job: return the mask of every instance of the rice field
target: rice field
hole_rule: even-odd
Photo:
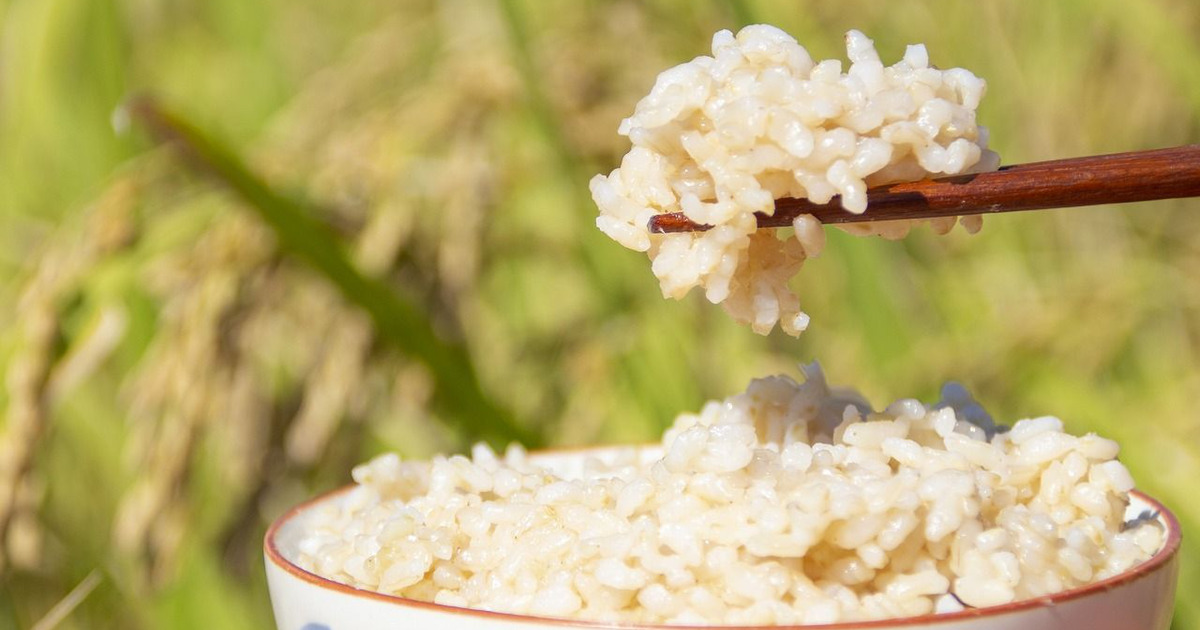
[[[897,243],[830,232],[827,250],[797,280],[812,325],[800,338],[753,335],[696,294],[679,303],[663,300],[642,256],[614,244],[596,230],[587,179],[613,167],[628,146],[614,131],[661,69],[705,53],[714,30],[767,21],[793,33],[817,58],[841,56],[843,32],[856,27],[874,39],[886,64],[900,57],[907,43],[926,42],[935,65],[968,67],[990,82],[980,116],[1005,164],[1200,142],[1200,6],[1190,0],[1018,2],[577,2],[557,11],[527,0],[378,1],[0,0],[0,528],[0,628],[265,628],[271,623],[259,546],[266,524],[292,502],[347,482],[351,465],[388,449],[416,458],[483,440],[565,445],[646,441],[661,433],[677,413],[742,390],[750,379],[818,359],[832,383],[858,386],[876,404],[908,395],[931,400],[947,378],[964,383],[998,420],[1057,414],[1074,434],[1095,430],[1122,443],[1122,456],[1142,488],[1174,507],[1189,542],[1200,535],[1200,506],[1191,500],[1200,465],[1200,200],[990,217],[979,234],[936,237],[924,229]],[[150,92],[270,187],[270,203],[250,204],[161,145],[123,101]],[[1174,628],[1200,629],[1200,556],[1186,543]]]

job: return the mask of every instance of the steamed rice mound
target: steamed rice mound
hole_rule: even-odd
[[[308,523],[299,563],[308,570],[355,587],[461,607],[612,622],[695,624],[803,624],[891,618],[988,606],[1046,595],[1115,575],[1149,558],[1162,545],[1163,533],[1156,521],[1122,523],[1132,480],[1110,439],[1064,434],[1060,420],[1047,416],[1018,422],[1009,430],[996,426],[962,388],[948,385],[936,406],[903,399],[876,413],[854,393],[830,389],[814,364],[801,384],[783,376],[755,380],[746,392],[679,417],[663,437],[661,450],[631,450],[566,475],[538,467],[516,446],[501,457],[480,444],[471,455],[410,462],[387,454],[353,470],[358,486]]]
[[[618,169],[591,180],[591,192],[600,210],[597,227],[629,249],[648,252],[664,296],[680,299],[693,288],[702,287],[707,298],[762,335],[778,324],[789,334],[798,335],[809,323],[788,283],[808,257],[817,255],[823,242],[820,224],[811,217],[798,218],[794,235],[755,232],[754,212],[773,213],[777,197],[806,198],[822,205],[840,194],[840,203],[848,212],[866,212],[866,188],[873,185],[997,169],[999,157],[987,149],[987,131],[976,123],[976,111],[987,85],[966,69],[940,70],[931,66],[924,45],[909,46],[900,62],[885,68],[868,37],[855,30],[845,35],[850,67],[843,73],[841,60],[814,61],[794,39],[775,27],[755,24],[734,35],[724,30],[713,37],[712,56],[702,56],[661,73],[654,87],[618,129],[633,145]],[[651,235],[645,226],[653,214],[683,212],[694,222],[715,226],[705,233]],[[852,233],[902,238],[913,222],[896,221],[847,226]],[[937,232],[946,233],[956,223],[953,217],[930,221]],[[969,232],[980,228],[977,216],[962,219]]]

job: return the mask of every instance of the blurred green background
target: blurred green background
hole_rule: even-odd
[[[651,440],[677,413],[741,390],[749,379],[820,359],[833,383],[859,386],[877,406],[904,395],[932,399],[945,379],[961,380],[1001,420],[1055,413],[1075,432],[1096,431],[1119,440],[1139,484],[1178,512],[1190,544],[1200,535],[1200,411],[1200,200],[992,217],[979,235],[917,233],[899,243],[831,233],[829,247],[796,281],[814,325],[799,339],[755,336],[696,295],[681,303],[663,301],[643,256],[623,249],[597,232],[586,180],[615,166],[628,144],[614,132],[661,69],[707,52],[713,31],[761,21],[783,26],[819,58],[843,55],[841,36],[849,27],[865,30],[890,64],[909,42],[926,42],[936,65],[969,67],[990,82],[981,117],[1006,163],[1200,142],[1200,5],[1192,0],[1017,2],[620,2],[224,0],[0,0],[0,411],[0,628],[264,628],[272,624],[259,551],[264,527],[289,504],[347,481],[352,464],[387,448],[414,457],[523,432],[549,445]],[[371,319],[347,280],[305,264],[303,221],[284,231],[153,140],[119,105],[131,94],[150,92],[225,143],[278,190],[313,203],[305,212],[343,249],[363,287],[388,291]],[[1200,552],[1186,542],[1175,627],[1200,629]],[[448,383],[427,365],[454,366],[458,352],[469,354],[486,401],[470,406],[470,382]],[[399,308],[413,311],[397,326],[378,318]]]

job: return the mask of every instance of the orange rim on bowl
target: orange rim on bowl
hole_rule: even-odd
[[[1045,596],[992,607],[968,609],[964,611],[885,620],[797,626],[776,626],[776,628],[794,628],[798,630],[843,630],[903,627],[913,625],[950,623],[978,616],[998,616],[1061,603],[1089,595],[1103,592],[1145,577],[1169,561],[1177,554],[1182,538],[1180,527],[1176,517],[1158,501],[1141,492],[1135,490],[1130,493],[1156,511],[1166,523],[1167,538],[1162,548],[1148,560],[1126,572],[1091,584]],[[399,606],[441,611],[446,613],[536,623],[548,626],[583,628],[607,628],[618,627],[631,630],[711,630],[715,628],[750,628],[743,626],[672,626],[629,623],[613,623],[561,618],[552,618],[448,606],[355,588],[309,572],[286,559],[276,544],[276,535],[283,525],[308,508],[348,491],[355,486],[345,486],[295,506],[275,521],[269,528],[264,539],[264,552],[269,561],[298,579],[322,588],[346,594],[390,603]]]

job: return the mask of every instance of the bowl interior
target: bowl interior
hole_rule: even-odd
[[[1179,547],[1181,535],[1178,521],[1163,505],[1143,493],[1132,491],[1125,519],[1155,519],[1165,528],[1164,544],[1149,560],[1125,573],[1100,582],[1047,597],[985,609],[975,609],[938,617],[954,617],[966,614],[973,616],[999,614],[1017,608],[1051,605],[1083,595],[1110,590],[1139,574],[1155,571],[1172,559]],[[335,506],[347,499],[349,486],[314,499],[293,509],[278,520],[268,532],[265,544],[269,561],[288,564],[288,573],[305,575],[304,581],[343,591],[349,588],[307,572],[295,565],[299,552],[299,544],[310,522],[323,509]],[[619,462],[631,462],[635,459],[643,463],[651,462],[661,457],[661,448],[657,446],[638,447],[609,447],[540,452],[530,455],[530,460],[566,478],[580,477],[590,462],[600,461],[610,465]],[[419,604],[403,598],[372,593],[371,597],[403,605]],[[420,602],[423,607],[444,608],[449,611],[457,609]],[[875,627],[876,622],[868,622],[866,626]],[[577,625],[591,625],[585,622]]]

